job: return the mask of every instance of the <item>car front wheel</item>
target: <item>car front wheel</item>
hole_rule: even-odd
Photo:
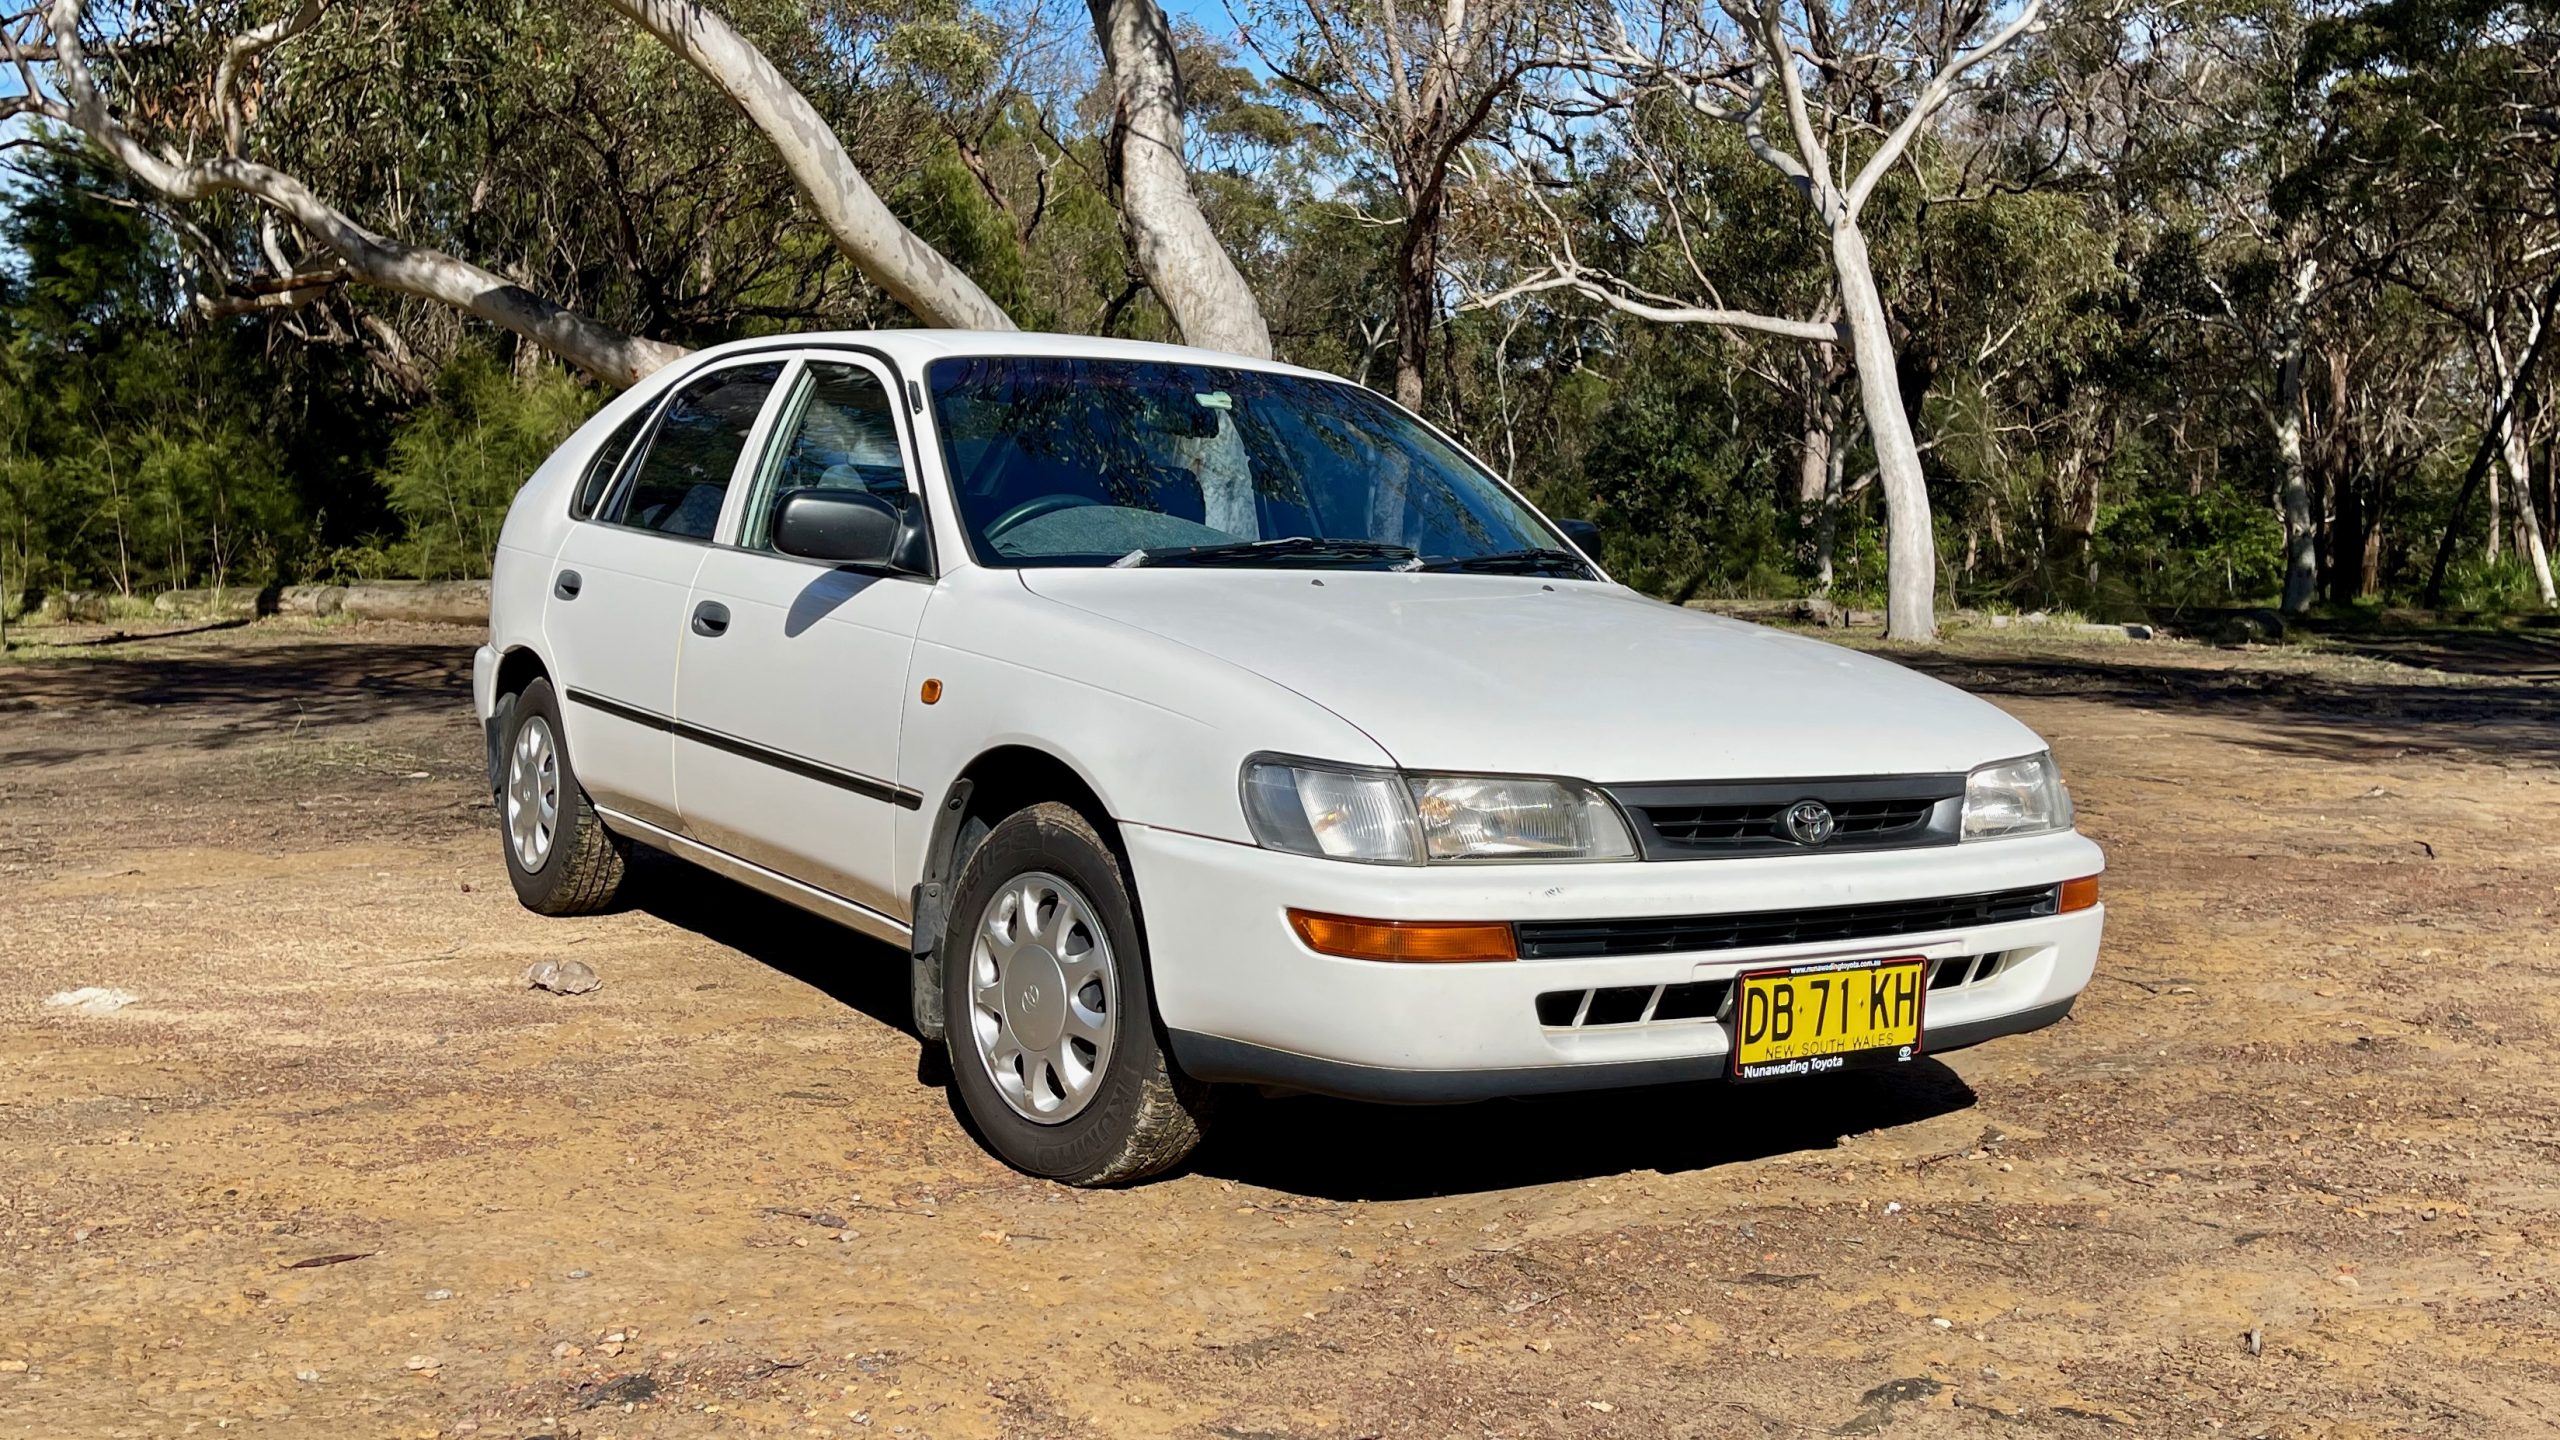
[[[508,872],[521,903],[537,913],[555,916],[593,914],[611,907],[618,898],[627,871],[629,843],[606,830],[576,778],[567,750],[557,700],[548,679],[536,678],[504,706],[500,728],[502,748],[497,800]]]
[[[1212,1092],[1174,1071],[1157,1029],[1130,889],[1119,861],[1082,814],[1066,805],[1045,802],[1005,818],[972,852],[957,888],[942,951],[945,1014],[953,1088],[962,1111],[992,1151],[1019,1170],[1069,1184],[1099,1186],[1139,1179],[1178,1164],[1201,1140]]]

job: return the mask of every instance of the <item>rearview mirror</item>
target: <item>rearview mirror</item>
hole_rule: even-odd
[[[776,509],[772,529],[773,547],[780,553],[833,564],[876,565],[922,573],[927,568],[920,508],[911,501],[901,503],[864,489],[804,489],[785,495]]]
[[[1558,528],[1575,546],[1596,563],[1600,561],[1603,537],[1600,528],[1592,521],[1581,519],[1563,519],[1555,522]]]

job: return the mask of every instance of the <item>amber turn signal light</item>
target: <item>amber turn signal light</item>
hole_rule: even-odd
[[[1357,919],[1290,909],[1290,922],[1304,943],[1319,953],[1363,960],[1412,963],[1511,961],[1517,957],[1512,926],[1499,922],[1419,922]]]
[[[2059,888],[2059,913],[2068,913],[2088,909],[2097,905],[2099,900],[2099,876],[2093,875],[2064,882]]]

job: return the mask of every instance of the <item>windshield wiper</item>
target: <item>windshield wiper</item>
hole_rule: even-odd
[[[1134,550],[1113,563],[1117,569],[1153,565],[1195,565],[1248,564],[1273,558],[1328,560],[1412,559],[1415,552],[1408,546],[1378,541],[1298,536],[1257,541]]]
[[[1590,573],[1585,560],[1571,552],[1541,547],[1489,553],[1481,555],[1428,559],[1417,567],[1425,571],[1524,574],[1562,574],[1586,578]]]

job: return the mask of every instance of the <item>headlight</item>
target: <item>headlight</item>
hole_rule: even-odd
[[[1403,778],[1393,772],[1337,770],[1258,760],[1247,762],[1243,783],[1244,808],[1256,840],[1267,849],[1382,864],[1418,864],[1421,860],[1418,822]]]
[[[1636,854],[1628,829],[1613,805],[1595,789],[1575,782],[1531,778],[1424,775],[1349,769],[1259,758],[1246,763],[1242,787],[1245,812],[1258,843],[1274,850],[1383,864],[1538,859],[1627,859]]]
[[[1967,777],[1961,835],[1964,840],[2025,835],[2068,829],[2074,820],[2069,795],[2049,754],[2039,754],[1976,768]]]
[[[1412,776],[1409,780],[1430,860],[1569,858],[1578,859],[1624,859],[1635,854],[1629,832],[1612,804],[1591,787],[1551,780],[1498,777]]]

